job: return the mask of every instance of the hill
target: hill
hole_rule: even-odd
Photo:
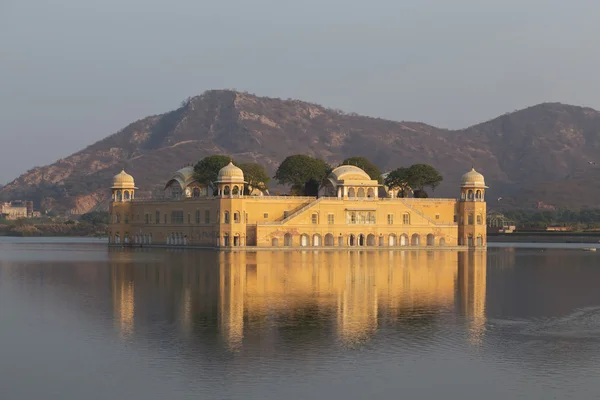
[[[0,196],[5,199],[27,198],[46,209],[65,210],[81,213],[106,207],[111,177],[124,168],[135,177],[137,186],[143,189],[138,195],[147,195],[161,187],[174,171],[207,155],[218,153],[233,154],[237,160],[261,162],[271,173],[287,155],[301,153],[323,158],[334,165],[349,156],[362,155],[372,160],[383,170],[420,162],[431,164],[442,172],[445,181],[436,191],[436,195],[456,196],[459,177],[473,165],[486,176],[493,207],[514,205],[531,206],[539,201],[548,204],[573,207],[595,205],[600,196],[599,167],[588,163],[595,160],[600,149],[600,113],[592,109],[555,103],[546,103],[504,115],[489,121],[460,130],[447,130],[416,122],[397,122],[345,113],[302,101],[259,97],[250,94],[224,90],[210,91],[189,99],[176,110],[136,121],[118,132],[54,164],[32,169],[0,189]],[[504,197],[500,203],[496,203],[496,197]]]

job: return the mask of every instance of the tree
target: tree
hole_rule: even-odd
[[[262,165],[257,163],[243,163],[238,166],[244,173],[244,178],[247,183],[244,190],[245,194],[249,194],[253,188],[257,188],[265,191],[271,178],[269,176]]]
[[[391,189],[398,189],[398,196],[403,198],[408,196],[410,189],[409,181],[408,168],[400,167],[390,172],[387,176],[384,181],[385,185]]]
[[[415,164],[407,169],[409,186],[420,193],[419,197],[426,197],[425,187],[430,187],[433,191],[440,184],[443,178],[437,170],[431,166],[426,164]],[[422,195],[424,191],[425,195]]]
[[[366,158],[361,156],[356,156],[345,159],[340,165],[353,165],[358,167],[365,171],[369,175],[371,179],[376,180],[380,180],[381,172],[379,168]]]
[[[197,163],[194,167],[194,179],[202,184],[211,184],[218,179],[218,174],[221,169],[227,165],[232,161],[231,157],[224,155],[213,155],[204,158]]]
[[[279,184],[288,184],[292,186],[291,190],[292,194],[316,195],[319,187],[331,170],[331,167],[324,161],[320,159],[316,159],[306,155],[293,155],[286,158],[281,164],[277,170],[274,178],[278,180]]]

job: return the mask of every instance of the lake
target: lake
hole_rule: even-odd
[[[103,240],[27,239],[0,238],[0,399],[145,399],[417,399],[600,398],[600,252],[585,252],[575,246],[492,246],[486,252],[426,251],[380,251],[219,253],[210,251],[150,249],[108,249]]]

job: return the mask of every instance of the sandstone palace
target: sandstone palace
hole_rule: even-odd
[[[219,171],[217,182],[203,185],[194,179],[194,170],[191,166],[180,170],[166,183],[164,198],[138,201],[135,197],[136,187],[132,176],[123,171],[114,177],[110,210],[109,245],[190,247],[224,249],[285,249],[305,247],[320,248],[409,248],[434,247],[484,249],[486,245],[486,210],[484,177],[473,169],[462,176],[457,199],[433,198],[399,198],[394,190],[378,183],[359,167],[344,164],[332,170],[316,197],[284,196],[271,196],[264,192],[256,190],[249,195],[244,195],[244,175],[241,169],[230,163]]]

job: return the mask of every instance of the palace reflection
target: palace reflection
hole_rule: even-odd
[[[144,324],[160,315],[177,326],[185,337],[215,335],[231,350],[241,349],[245,342],[267,334],[271,337],[283,336],[295,338],[304,335],[324,336],[324,332],[332,331],[339,342],[349,346],[368,341],[376,332],[383,321],[401,323],[407,314],[412,320],[433,317],[458,310],[468,323],[470,339],[474,344],[480,341],[485,329],[486,252],[418,251],[310,252],[238,252],[226,253],[191,251],[129,250],[111,249],[109,254],[111,262],[110,275],[115,320],[123,337],[133,334],[135,324]]]

